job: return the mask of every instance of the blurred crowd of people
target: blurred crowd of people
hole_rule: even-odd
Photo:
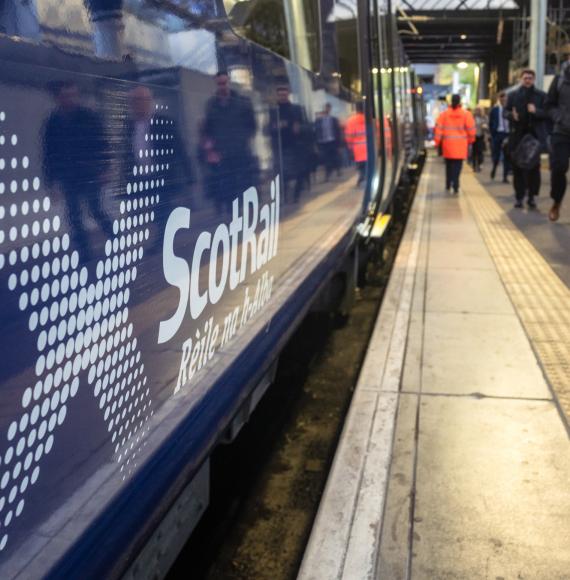
[[[359,115],[357,110],[347,121],[344,128],[336,116],[332,115],[332,105],[327,102],[321,111],[317,113],[315,121],[311,122],[303,106],[292,102],[289,84],[277,85],[275,92],[275,105],[269,110],[269,124],[262,130],[270,140],[273,156],[275,173],[282,172],[283,194],[285,201],[299,202],[302,192],[310,190],[312,183],[316,181],[318,171],[322,166],[325,183],[333,174],[341,178],[343,168],[357,160],[350,126],[351,120]],[[252,104],[249,98],[231,89],[228,75],[224,70],[216,74],[216,92],[207,102],[204,120],[201,125],[198,158],[204,169],[207,195],[214,201],[219,211],[228,210],[227,192],[244,190],[258,181],[259,163],[252,149],[252,142],[257,130],[257,123]]]
[[[490,177],[495,180],[498,169],[502,167],[502,181],[507,184],[512,174],[515,201],[514,208],[522,208],[525,201],[529,209],[536,209],[536,197],[540,193],[542,154],[548,153],[550,169],[550,195],[553,202],[548,216],[551,221],[557,221],[566,189],[570,155],[570,57],[562,67],[561,73],[553,79],[547,94],[535,86],[536,73],[530,69],[522,70],[519,85],[509,92],[501,91],[495,104],[488,113],[481,107],[476,107],[473,112],[462,107],[460,95],[453,95],[449,108],[440,115],[436,121],[435,142],[446,161],[446,190],[459,191],[459,177],[463,161],[467,159],[475,172],[481,172],[487,148],[490,152]]]
[[[304,107],[292,102],[289,85],[283,84],[275,88],[275,104],[270,108],[266,126],[258,128],[259,118],[249,97],[232,88],[227,72],[221,70],[215,77],[214,91],[205,103],[202,119],[197,124],[197,150],[194,162],[166,106],[158,106],[150,87],[139,85],[129,91],[123,121],[110,127],[105,115],[84,103],[79,86],[73,80],[53,82],[49,86],[55,105],[45,122],[42,136],[45,183],[50,190],[56,190],[65,202],[71,237],[86,259],[90,259],[92,245],[83,214],[87,211],[108,239],[112,236],[112,221],[105,210],[104,191],[114,191],[112,196],[121,199],[132,185],[140,180],[136,175],[152,176],[153,182],[162,184],[160,202],[155,209],[155,222],[159,228],[149,251],[159,252],[162,241],[160,235],[179,195],[199,181],[206,199],[218,215],[231,215],[233,200],[238,193],[260,183],[260,164],[254,143],[257,134],[265,136],[271,148],[274,165],[271,170],[275,174],[282,173],[282,202],[295,204],[318,181],[328,181],[333,177],[340,178],[350,165],[358,169],[358,185],[364,180],[367,147],[365,117],[360,104],[342,123],[332,112],[332,105],[326,102],[314,121],[309,120]],[[168,147],[152,143],[153,132],[156,138],[169,138]]]

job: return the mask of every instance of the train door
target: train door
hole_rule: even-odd
[[[404,88],[402,80],[401,67],[401,54],[397,36],[397,29],[395,17],[392,14],[390,20],[393,34],[391,38],[392,44],[392,62],[394,94],[394,131],[395,135],[394,140],[394,144],[396,151],[395,178],[398,179],[401,174],[405,159],[404,130],[404,124],[403,120],[404,114]]]
[[[385,169],[382,198],[384,207],[389,203],[394,186],[395,180],[396,157],[395,146],[396,129],[395,125],[394,92],[390,28],[388,18],[390,13],[388,0],[377,0],[378,27],[381,40],[381,49],[380,53],[381,59],[379,73],[379,87],[382,110],[381,124],[383,136],[383,156]]]
[[[418,154],[424,147],[424,142],[426,138],[425,106],[423,99],[423,89],[415,72],[411,71],[412,96],[413,108],[413,120],[415,140]]]
[[[377,5],[375,0],[362,0],[362,13],[367,16],[361,20],[362,37],[367,39],[363,47],[363,69],[368,71],[365,93],[367,98],[368,119],[367,132],[369,156],[370,161],[369,166],[370,183],[369,204],[369,213],[375,213],[383,195],[383,183],[385,183],[385,169],[383,153],[384,147],[384,136],[381,128],[382,108],[379,72],[381,67],[381,45],[382,39],[379,32]]]
[[[402,81],[403,81],[403,95],[404,99],[403,104],[403,132],[406,156],[405,160],[406,164],[410,163],[415,154],[414,147],[414,135],[412,123],[413,117],[412,88],[411,80],[408,69],[407,62],[404,58],[405,66],[400,68]]]

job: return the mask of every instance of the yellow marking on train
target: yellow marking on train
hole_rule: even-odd
[[[385,214],[379,213],[376,217],[371,233],[371,238],[381,238],[384,234],[391,220],[391,216],[389,214]]]

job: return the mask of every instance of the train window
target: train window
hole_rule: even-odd
[[[323,14],[326,24],[334,24],[338,59],[338,70],[332,73],[340,77],[341,84],[354,92],[361,93],[362,87],[359,65],[357,17],[357,0],[337,0],[327,3],[329,8],[328,13]]]
[[[223,0],[231,24],[236,33],[273,51],[312,71],[319,71],[320,64],[319,0]]]
[[[10,1],[0,0],[0,32],[55,46],[65,51],[96,56],[106,60],[127,61],[133,60],[142,65],[171,67],[181,63],[209,72],[216,69],[215,34],[204,27],[208,20],[219,19],[217,4],[209,0],[32,0]]]

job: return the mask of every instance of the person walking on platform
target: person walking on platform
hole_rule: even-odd
[[[570,54],[568,60],[563,64],[560,74],[555,77],[550,86],[546,102],[546,108],[547,112],[554,123],[554,127],[550,142],[551,195],[554,202],[548,216],[551,221],[557,221],[559,217],[561,204],[564,196],[567,184],[566,174],[569,168],[570,150]]]
[[[489,116],[489,129],[491,136],[491,148],[492,160],[491,179],[495,179],[496,171],[501,159],[503,163],[503,183],[508,183],[508,175],[510,171],[510,164],[508,156],[503,150],[503,146],[509,134],[509,121],[502,115],[507,102],[507,95],[505,91],[501,91],[499,95],[498,103],[492,109]]]
[[[476,139],[472,146],[472,164],[474,172],[480,172],[484,159],[485,139],[488,128],[487,119],[480,107],[476,107],[474,115],[476,134]]]
[[[520,87],[509,94],[503,115],[510,122],[511,130],[509,141],[509,151],[512,159],[515,195],[515,208],[522,208],[524,197],[528,196],[527,206],[532,209],[536,208],[535,198],[539,193],[541,183],[540,166],[540,156],[531,168],[521,167],[517,148],[529,134],[541,143],[542,148],[546,148],[547,129],[546,124],[547,115],[545,109],[546,94],[535,86],[535,71],[527,69],[522,72]]]
[[[472,114],[461,107],[461,96],[455,93],[451,100],[451,105],[437,117],[435,132],[435,147],[441,147],[446,166],[446,192],[452,188],[456,195],[459,191],[459,178],[464,160],[468,158],[469,145],[474,143],[476,132],[474,119]]]

